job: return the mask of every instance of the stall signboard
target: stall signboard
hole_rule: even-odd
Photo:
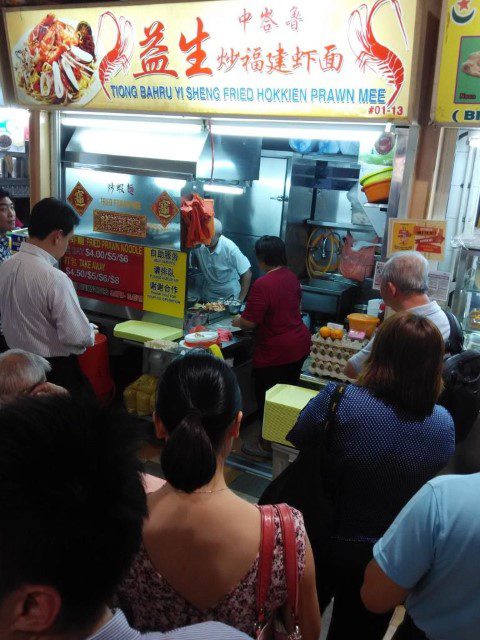
[[[183,318],[185,310],[186,280],[186,254],[181,252],[161,248],[145,247],[143,302],[144,311],[151,311],[168,316],[179,318]]]
[[[434,220],[391,219],[389,223],[388,246],[388,255],[401,251],[417,251],[423,254],[427,259],[438,260],[443,260],[445,253],[446,231],[446,221]]]
[[[73,282],[79,296],[147,311],[151,311],[168,316],[183,318],[185,309],[186,277],[186,254],[178,251],[147,247],[131,243],[88,236],[76,235],[72,240],[62,261],[62,268]]]
[[[10,57],[18,101],[26,106],[43,108],[150,111],[164,113],[286,116],[290,117],[409,120],[413,72],[417,0],[338,0],[333,3],[308,0],[277,0],[261,4],[253,0],[218,0],[180,3],[121,4],[98,6],[11,9],[5,12]]]
[[[437,122],[445,124],[480,125],[480,0],[444,0],[442,22],[443,28],[437,64],[437,80],[436,97],[432,117]]]

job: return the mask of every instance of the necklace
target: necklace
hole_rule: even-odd
[[[228,487],[226,487],[222,488],[213,490],[196,490],[192,492],[195,494],[211,494],[224,491],[228,489]]]

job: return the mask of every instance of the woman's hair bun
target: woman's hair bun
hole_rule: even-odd
[[[161,458],[162,469],[166,479],[174,488],[190,493],[208,483],[215,475],[217,464],[217,456],[225,442],[228,429],[241,408],[241,395],[235,375],[223,360],[202,352],[188,354],[173,361],[166,370],[160,383],[157,396],[156,413],[165,426],[168,436]]]

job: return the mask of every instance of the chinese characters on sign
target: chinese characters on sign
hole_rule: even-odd
[[[77,181],[77,183],[67,198],[68,201],[78,214],[82,216],[88,208],[92,201],[93,200],[91,196],[81,183]]]
[[[107,186],[108,193],[114,194],[115,192],[124,194],[127,193],[132,196],[135,194],[134,187],[132,184],[128,183],[125,186],[124,183],[116,183],[111,182]]]
[[[147,247],[145,251],[144,282],[144,310],[183,319],[185,310],[186,278],[186,254],[171,250]]]
[[[284,49],[280,42],[274,52],[263,53],[261,46],[254,49],[247,48],[244,52],[236,51],[232,48],[228,49],[222,48],[217,60],[217,70],[221,70],[227,73],[233,70],[237,64],[247,72],[272,74],[273,73],[290,74],[300,70],[310,73],[315,70],[323,72],[335,71],[340,74],[344,60],[343,54],[337,51],[336,45],[332,44],[324,46],[323,52],[316,49],[304,50],[297,46],[293,52],[289,53]]]
[[[80,236],[75,236],[70,243],[62,263],[62,268],[74,283],[79,295],[115,304],[121,304],[139,309],[143,309],[143,280],[144,248],[136,245],[125,243]]]
[[[173,200],[165,190],[161,194],[152,205],[151,210],[160,222],[165,229],[179,212],[179,209]]]
[[[143,215],[119,213],[110,211],[99,210],[95,209],[93,213],[93,231],[109,234],[114,234],[140,238],[145,238],[147,234],[147,217]]]

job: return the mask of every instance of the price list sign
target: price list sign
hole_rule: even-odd
[[[143,289],[144,247],[132,244],[80,236],[75,236],[70,243],[66,254],[62,262],[62,267],[65,272],[72,280],[79,295],[111,303],[142,309],[143,305]]]

